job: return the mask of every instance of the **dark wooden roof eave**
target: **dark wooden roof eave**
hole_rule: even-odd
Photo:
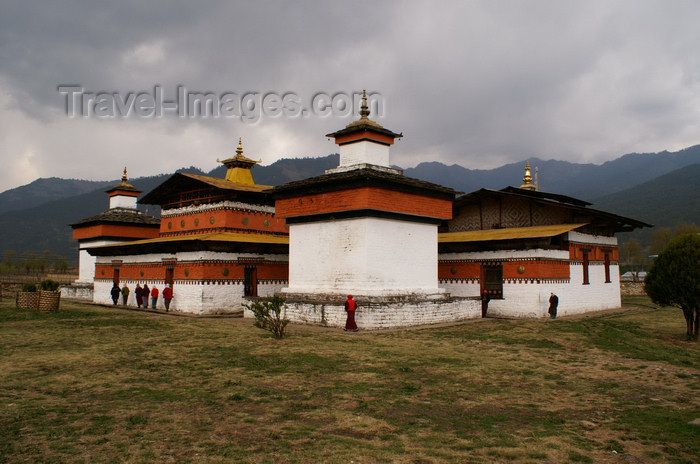
[[[77,227],[84,227],[93,225],[108,224],[114,224],[148,228],[158,228],[160,225],[160,219],[155,217],[146,215],[139,212],[125,211],[120,208],[115,208],[103,212],[95,216],[90,217],[68,225],[74,229]]]
[[[590,221],[589,227],[593,228],[598,227],[610,227],[614,228],[615,232],[627,232],[638,228],[653,227],[653,225],[634,219],[587,207],[591,203],[576,199],[567,196],[542,192],[534,192],[512,187],[508,187],[501,190],[495,190],[483,188],[465,195],[456,199],[453,207],[457,209],[469,203],[480,201],[484,198],[489,196],[508,197],[515,197],[529,199],[541,204],[549,206],[556,206],[571,210],[586,216],[593,216],[599,219],[604,219],[604,222],[596,221]],[[554,198],[558,200],[551,200]]]
[[[327,174],[298,181],[291,182],[274,188],[271,193],[275,199],[289,198],[301,195],[334,191],[367,186],[374,186],[411,193],[428,194],[435,197],[453,200],[456,194],[462,193],[453,189],[425,181],[404,176],[400,174],[391,173],[369,168],[361,168],[347,171]]]
[[[363,122],[360,120],[350,124],[344,128],[332,133],[326,134],[326,137],[331,137],[336,138],[344,135],[366,131],[374,132],[394,138],[401,138],[403,137],[402,133],[396,133],[374,122]]]
[[[221,179],[204,176],[193,175],[184,173],[175,173],[174,175],[142,197],[138,202],[141,204],[150,204],[162,206],[168,202],[168,199],[181,192],[198,188],[212,188],[224,195],[236,196],[241,195],[262,199],[261,204],[272,204],[270,194],[272,188],[268,186],[257,185],[251,186],[244,186],[231,183]]]

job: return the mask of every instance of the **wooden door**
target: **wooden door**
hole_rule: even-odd
[[[258,296],[257,287],[258,287],[257,274],[257,267],[253,266],[246,266],[244,269],[244,296],[249,296],[254,297]]]

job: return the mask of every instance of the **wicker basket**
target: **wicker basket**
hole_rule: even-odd
[[[59,309],[60,301],[60,291],[47,291],[41,290],[40,292],[39,290],[38,309],[40,311],[56,311]]]
[[[18,292],[16,299],[16,307],[19,309],[38,309],[39,303],[39,292]]]

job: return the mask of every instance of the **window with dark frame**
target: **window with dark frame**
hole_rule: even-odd
[[[604,256],[605,281],[605,283],[611,283],[610,274],[610,258],[611,250],[603,250]]]
[[[590,283],[589,280],[589,254],[591,250],[589,249],[582,249],[583,259],[582,265],[583,271],[583,285],[587,285]]]

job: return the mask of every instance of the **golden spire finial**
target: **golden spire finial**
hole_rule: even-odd
[[[123,172],[122,181],[122,182],[126,183],[128,179],[127,174],[127,167],[125,167]]]
[[[526,161],[525,173],[523,177],[523,184],[519,187],[522,189],[532,190],[536,190],[536,186],[532,183],[531,169],[530,171],[529,161]]]
[[[243,139],[239,137],[239,142],[238,146],[236,150],[236,154],[238,155],[242,155],[243,153],[242,140]]]
[[[363,91],[361,107],[360,113],[361,119],[367,119],[370,113],[369,108],[367,104],[367,100],[366,91],[364,88]]]
[[[532,182],[531,172],[529,164],[529,161],[526,161],[526,163],[525,174],[523,178],[523,182],[526,184],[528,184]]]

